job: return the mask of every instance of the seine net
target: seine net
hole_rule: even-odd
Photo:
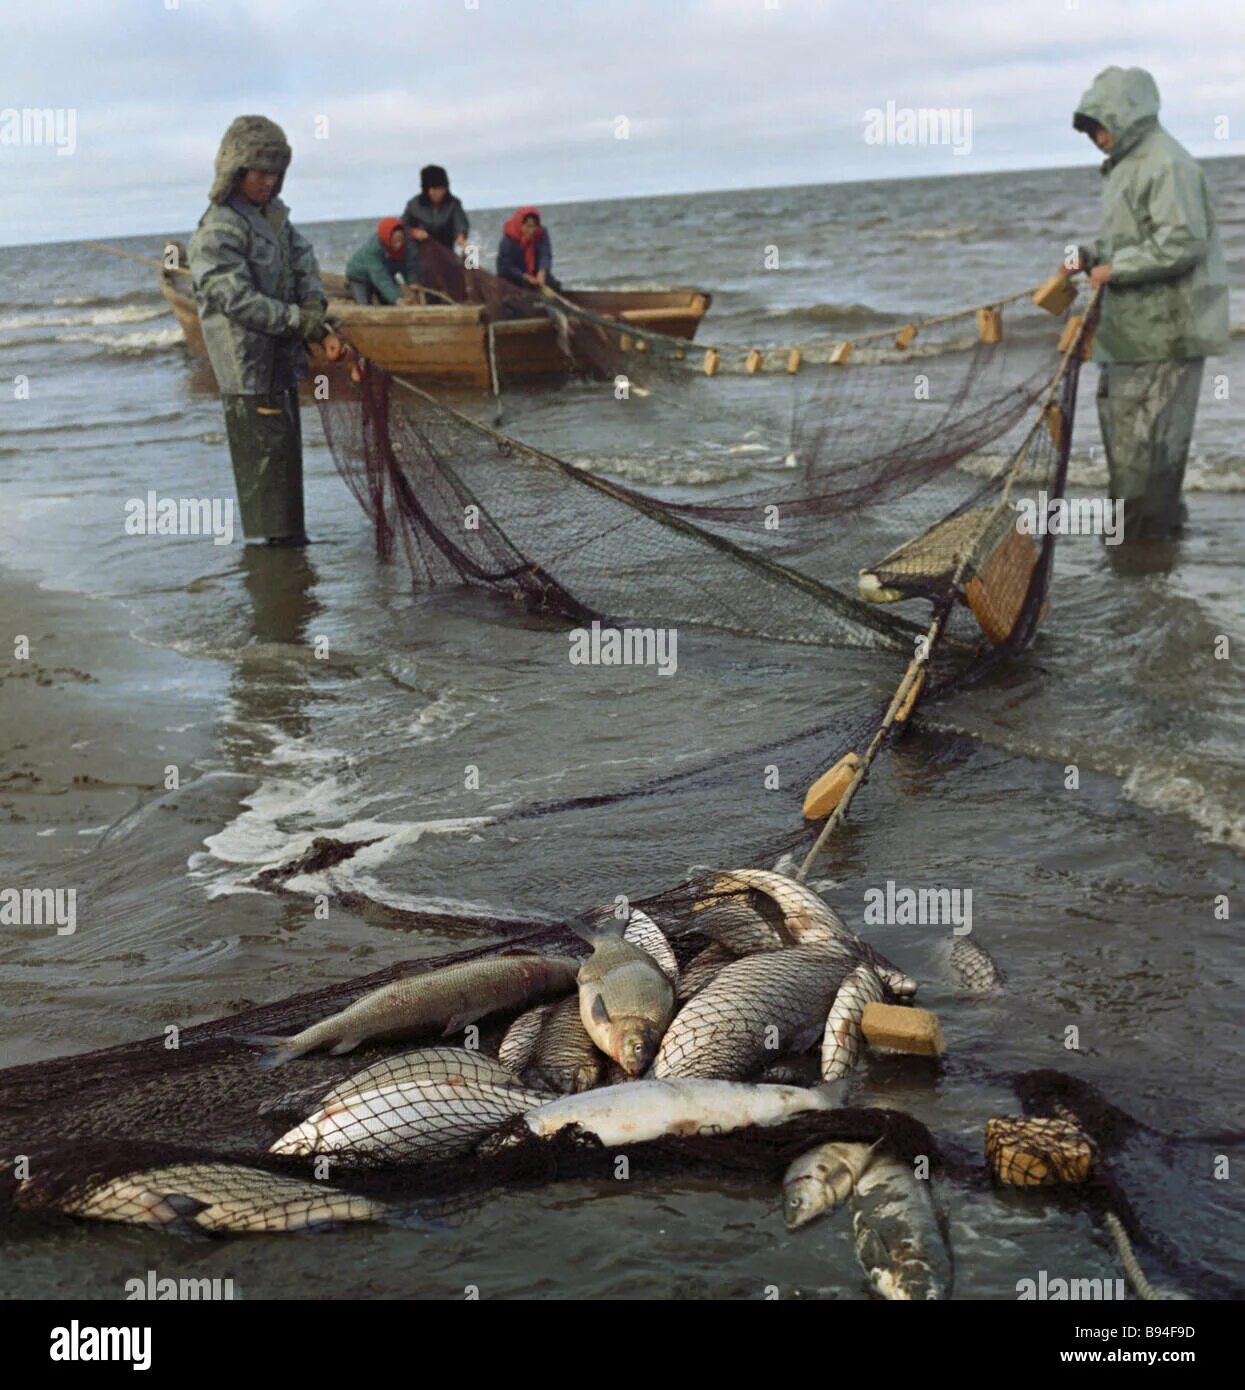
[[[1062,357],[1021,304],[1012,349],[952,325],[937,325],[904,346],[858,350],[846,366],[827,366],[795,402],[790,455],[770,486],[700,504],[643,493],[509,436],[370,366],[356,390],[335,390],[321,410],[335,461],[372,522],[383,559],[401,548],[417,585],[472,584],[571,624],[617,619],[701,625],[759,637],[880,653],[896,675],[934,614],[945,620],[929,658],[924,700],[976,679],[1033,638],[1048,589],[1054,537],[1017,542],[1016,507],[1039,494],[1063,494],[1080,358]],[[455,924],[503,942],[429,960],[395,962],[381,971],[185,1030],[174,1049],[161,1038],[0,1071],[0,1155],[13,1161],[0,1215],[6,1223],[60,1213],[188,1231],[285,1230],[466,1211],[500,1189],[611,1173],[612,1150],[574,1130],[539,1139],[523,1116],[561,1093],[619,1080],[617,1066],[585,1047],[576,1008],[566,1000],[503,1010],[474,1024],[396,1043],[367,1042],[343,1058],[316,1050],[275,1071],[262,1069],[247,1038],[293,1035],[390,982],[507,952],[584,956],[586,948],[565,924],[591,907],[593,876],[581,862],[561,905],[563,924],[482,917]],[[632,814],[609,868],[670,941],[679,1009],[697,1006],[709,1036],[739,1023],[739,1009],[713,982],[746,955],[721,932],[722,899],[761,912],[754,890],[724,882],[704,865],[777,864],[789,873],[813,836],[789,797],[760,808],[736,797],[711,823],[695,813],[710,792],[739,784],[741,770],[780,758],[794,788],[875,734],[889,702],[878,690],[803,731],[639,784],[563,801],[517,806],[500,817],[527,853],[566,853],[566,828],[590,816]],[[634,1169],[652,1177],[683,1172],[775,1184],[790,1161],[820,1141],[883,1139],[900,1156],[923,1154],[960,1181],[985,1182],[979,1157],[950,1154],[913,1118],[891,1111],[848,1108],[807,1113],[734,1133],[656,1138],[630,1147]],[[607,371],[607,355],[659,366],[653,380],[686,394],[721,388],[690,371],[687,346],[621,344],[619,329],[564,313],[570,354],[589,331],[593,348],[576,359]],[[906,1000],[913,983],[864,942],[848,936],[832,951],[805,1013],[820,1014],[843,980],[863,969],[876,998]],[[752,1079],[811,1081],[807,1021],[793,997],[807,970],[780,980],[787,1056],[776,1071],[755,1058],[742,1070]],[[465,271],[460,284],[445,271],[439,287],[456,298],[476,296],[496,313],[532,313],[535,298]],[[325,840],[289,871],[350,856],[356,847]],[[280,892],[283,876],[269,872],[256,886]],[[942,383],[926,396],[915,377]]]

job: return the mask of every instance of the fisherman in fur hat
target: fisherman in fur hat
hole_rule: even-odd
[[[189,245],[193,287],[208,353],[221,393],[244,533],[248,539],[288,545],[305,545],[301,434],[297,382],[305,372],[308,345],[322,340],[329,328],[326,300],[312,246],[290,223],[288,209],[278,196],[292,153],[280,126],[261,116],[241,116],[233,121],[222,139],[207,208]]]

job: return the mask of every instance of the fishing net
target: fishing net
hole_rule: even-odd
[[[903,731],[887,689],[922,636],[935,636],[922,658],[923,700],[963,686],[1033,640],[1047,596],[1054,536],[1015,542],[1017,505],[1064,491],[1080,357],[1058,351],[1021,302],[1009,345],[953,322],[825,368],[792,403],[790,445],[771,486],[699,503],[639,491],[501,432],[462,410],[369,366],[356,389],[333,389],[321,412],[336,463],[373,524],[381,558],[403,554],[417,585],[473,585],[566,624],[621,621],[689,625],[884,656],[871,692],[805,729],[643,782],[576,798],[511,807],[494,818],[526,853],[566,858],[568,827],[599,811],[617,825],[608,862],[578,859],[553,916],[477,916],[456,926],[503,941],[429,961],[400,961],[369,975],[156,1039],[0,1071],[0,1155],[12,1161],[0,1211],[5,1224],[65,1213],[199,1231],[272,1230],[468,1211],[501,1190],[615,1173],[614,1153],[575,1131],[540,1140],[522,1118],[540,1097],[528,1078],[498,1076],[497,1057],[514,1011],[439,1040],[448,1072],[424,1089],[436,1123],[378,1144],[357,1143],[338,1117],[342,1082],[366,1087],[366,1120],[392,1113],[406,1066],[394,1045],[366,1044],[344,1058],[314,1052],[277,1071],[261,1070],[243,1036],[294,1034],[393,979],[513,949],[582,956],[586,949],[564,924],[625,884],[671,942],[682,1001],[712,998],[712,982],[735,954],[702,928],[707,900],[750,895],[706,872],[705,865],[778,863],[790,871],[813,837],[792,797],[827,763]],[[965,1182],[985,1182],[980,1156],[951,1156],[915,1119],[892,1111],[850,1108],[803,1114],[768,1128],[652,1140],[627,1148],[633,1174],[656,1178],[684,1173],[775,1184],[791,1159],[829,1138],[887,1144]],[[688,369],[687,349],[646,340],[555,305],[568,324],[568,351],[589,334],[597,370],[614,354],[660,365],[652,380],[691,397],[720,387]],[[697,812],[708,788],[737,785],[743,770],[780,762],[789,792],[762,806],[739,797],[709,824]],[[489,302],[491,312],[530,313],[535,298],[472,272],[442,270],[442,293]],[[312,868],[328,870],[361,848],[324,837],[294,864],[264,873],[253,886],[274,892]],[[857,941],[843,963],[876,969],[886,999],[907,997],[902,971]]]
[[[942,520],[997,501],[1023,450],[1024,495],[1058,496],[1067,440],[1028,429],[1037,402],[1049,394],[1061,361],[1049,317],[1021,304],[1015,334],[993,344],[943,328],[924,362],[911,357],[916,348],[862,351],[843,368],[825,368],[802,386],[784,455],[767,484],[701,503],[644,493],[503,433],[417,387],[370,366],[356,391],[343,384],[320,403],[324,428],[338,466],[374,524],[379,555],[390,558],[399,539],[417,585],[467,583],[579,624],[594,619],[701,625],[763,638],[849,647],[907,649],[922,626],[911,615],[859,596],[860,572]],[[922,558],[923,598],[945,591],[957,554],[947,528],[927,537]],[[710,415],[716,383],[692,378],[679,385],[681,410]],[[1067,421],[1075,401],[1076,370],[1067,370],[1050,405]]]

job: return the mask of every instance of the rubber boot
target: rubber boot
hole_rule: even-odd
[[[292,386],[288,391],[265,396],[228,394],[222,397],[243,532],[248,540],[264,540],[274,544],[305,544],[301,426],[297,388]]]

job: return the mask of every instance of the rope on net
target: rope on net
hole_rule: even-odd
[[[675,362],[713,377],[726,373],[736,375],[777,374],[797,374],[805,360],[817,360],[816,355],[829,348],[828,366],[850,366],[852,350],[857,346],[894,339],[896,349],[903,351],[921,331],[974,317],[981,326],[983,314],[997,313],[1004,306],[1034,297],[1042,287],[1029,287],[977,304],[906,322],[902,327],[873,330],[845,338],[817,339],[804,343],[769,346],[766,350],[734,343],[707,343],[698,338],[693,349],[690,340],[633,324],[588,308],[545,286],[542,290],[543,297],[569,317],[618,337],[621,351],[647,352],[654,348]],[[694,366],[690,358],[697,354],[702,365]]]

